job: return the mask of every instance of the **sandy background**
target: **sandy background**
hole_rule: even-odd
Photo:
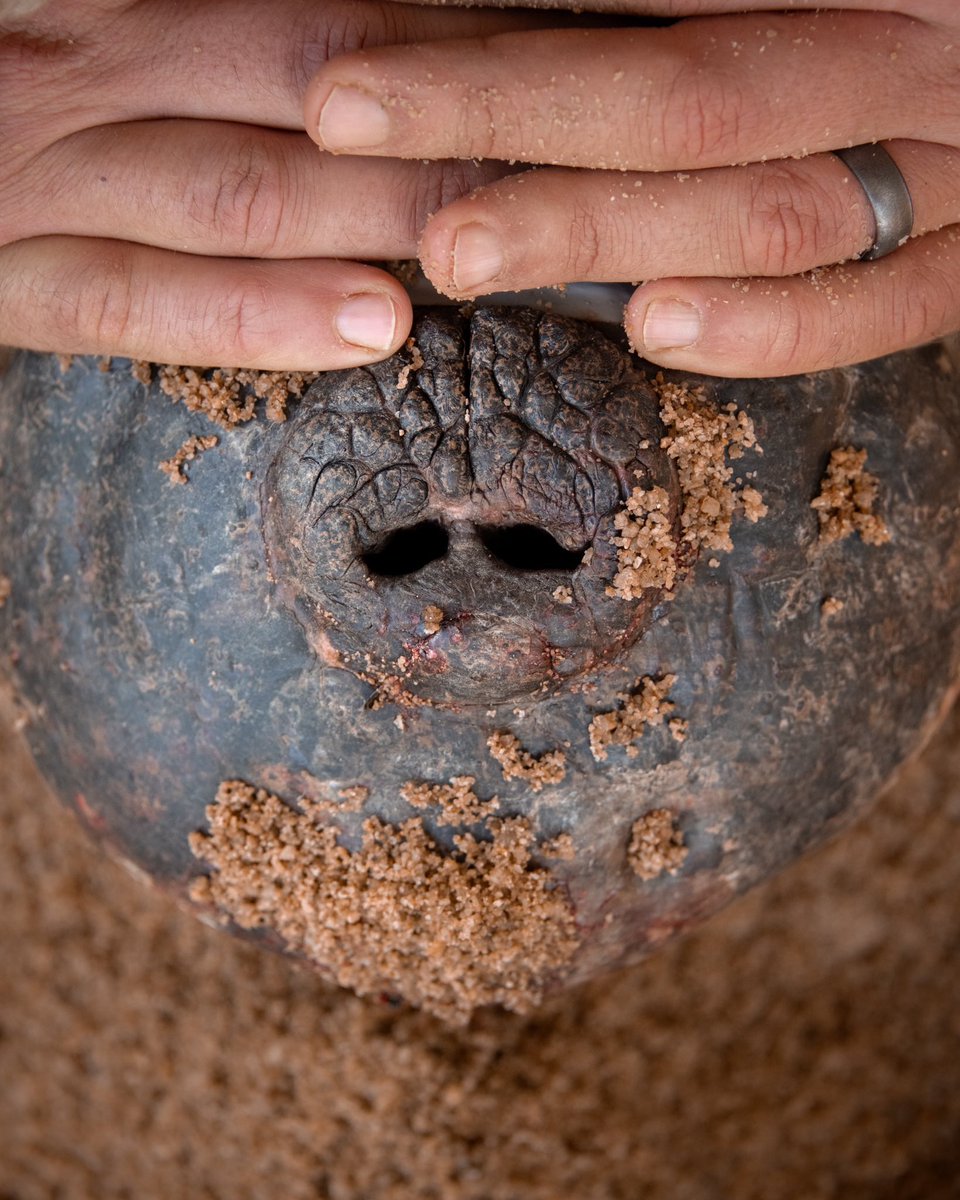
[[[94,850],[40,784],[6,714],[0,733],[0,1200],[133,1197],[402,1200],[760,1200],[935,1200],[960,1196],[960,723],[956,712],[928,750],[855,828],[643,966],[571,993],[530,1018],[485,1012],[464,1032],[335,991],[290,964],[200,925]]]

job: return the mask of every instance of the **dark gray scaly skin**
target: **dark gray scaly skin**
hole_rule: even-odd
[[[500,795],[505,813],[528,815],[543,839],[569,831],[576,858],[551,866],[575,909],[581,945],[559,986],[634,960],[679,929],[700,920],[846,823],[923,741],[952,695],[960,651],[960,364],[940,345],[841,370],[782,380],[704,381],[718,405],[733,401],[753,418],[763,455],[747,452],[737,470],[753,472],[770,514],[756,525],[734,520],[734,552],[692,564],[672,603],[656,592],[629,603],[604,594],[613,569],[612,514],[638,480],[678,493],[672,466],[660,449],[656,399],[635,361],[589,326],[522,311],[480,310],[470,322],[448,313],[422,315],[415,337],[426,362],[396,389],[408,353],[377,367],[323,375],[283,426],[259,420],[230,433],[189,468],[189,486],[173,488],[156,465],[208,422],[137,384],[121,362],[105,375],[91,359],[76,359],[64,374],[53,357],[19,354],[0,382],[0,571],[12,585],[0,617],[3,666],[31,717],[25,732],[44,775],[100,838],[178,895],[202,868],[187,847],[222,779],[240,778],[288,798],[359,784],[372,788],[364,814],[399,822],[412,814],[398,793],[402,782],[474,774],[478,796]],[[842,444],[866,448],[892,542],[870,547],[855,537],[823,547],[812,507],[831,450]],[[617,746],[599,763],[589,751],[588,724],[645,676],[676,675],[671,697],[689,732],[681,745],[664,726],[646,730],[632,758]],[[678,873],[642,882],[625,855],[633,821],[656,806],[675,810],[690,853]],[[512,730],[529,751],[566,750],[567,778],[537,793],[503,777],[485,742],[497,730]],[[531,541],[516,525],[545,529],[558,544],[537,570]],[[845,601],[842,611],[826,619],[820,605],[828,595]],[[346,838],[355,843],[362,815],[344,814]],[[452,830],[426,820],[438,841],[449,847]],[[423,619],[430,604],[444,611],[437,631]],[[571,588],[572,606],[554,600],[557,586]],[[400,680],[400,705],[383,682]]]
[[[397,675],[397,660],[404,660],[404,687],[421,697],[446,704],[489,706],[555,691],[566,682],[615,659],[639,635],[661,595],[652,589],[638,605],[606,596],[616,565],[614,515],[636,485],[665,487],[676,506],[678,485],[673,465],[661,449],[658,396],[632,361],[596,330],[520,309],[507,319],[482,309],[470,324],[448,312],[423,316],[416,337],[425,366],[405,377],[394,358],[369,369],[325,377],[295,414],[267,473],[266,540],[271,567],[291,608],[299,612],[306,631],[324,635],[326,652],[374,678]],[[548,531],[571,561],[571,569],[531,570],[530,527]],[[395,571],[434,556],[410,574],[383,575],[363,556],[382,552],[399,530],[406,530]],[[440,631],[424,633],[424,609],[431,606],[445,613]],[[573,604],[552,595],[563,582],[572,586]],[[575,572],[572,565],[590,545],[595,551]],[[524,568],[511,570],[496,550],[518,560]]]

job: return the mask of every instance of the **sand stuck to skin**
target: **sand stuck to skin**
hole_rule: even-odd
[[[207,1200],[639,1200],[953,1200],[960,1177],[960,953],[960,723],[956,718],[857,826],[645,964],[573,991],[526,1017],[488,1009],[464,1029],[339,990],[293,963],[204,926],[95,849],[43,789],[7,716],[0,730],[0,886],[4,918],[0,930],[0,1195],[23,1200],[203,1197]]]

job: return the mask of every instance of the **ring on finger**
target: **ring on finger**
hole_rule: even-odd
[[[881,144],[862,144],[833,152],[847,167],[858,181],[873,212],[875,223],[875,234],[873,244],[859,256],[861,260],[875,260],[892,253],[912,233],[914,217],[912,199],[905,180],[896,163]]]

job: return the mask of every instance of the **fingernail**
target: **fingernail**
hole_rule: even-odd
[[[375,96],[357,89],[336,85],[321,110],[319,124],[319,134],[322,145],[330,150],[374,147],[384,142],[389,134],[389,118],[387,112]]]
[[[643,349],[650,350],[680,349],[693,345],[701,335],[701,319],[699,311],[693,304],[677,299],[653,300],[647,307],[641,327]]]
[[[453,254],[453,279],[456,291],[467,294],[496,278],[503,269],[504,259],[500,240],[492,230],[480,223],[471,223],[460,227],[455,238]]]
[[[378,351],[386,351],[392,347],[395,339],[397,319],[395,306],[388,296],[381,294],[359,294],[349,298],[342,304],[335,321],[337,332],[344,341],[363,348]]]

